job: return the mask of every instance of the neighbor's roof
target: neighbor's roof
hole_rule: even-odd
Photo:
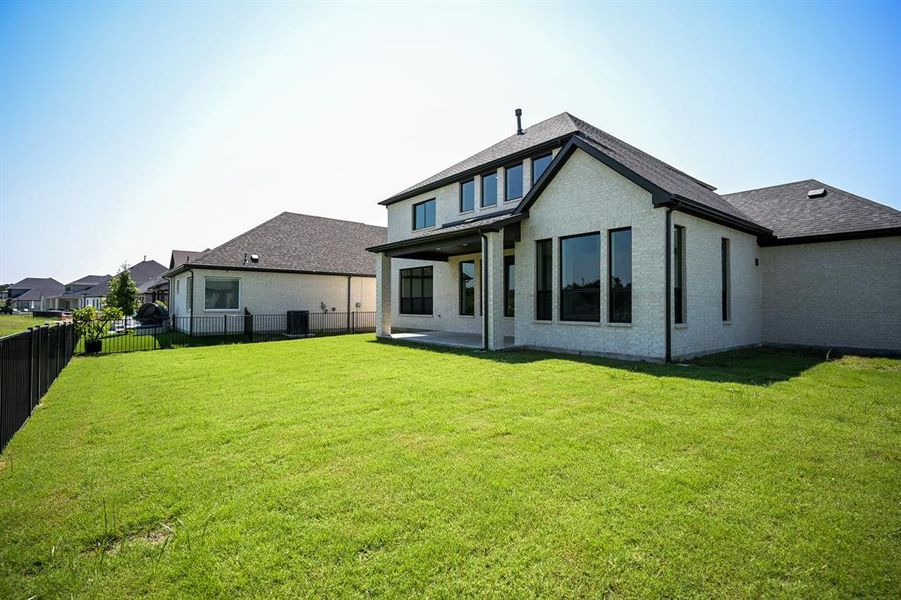
[[[90,286],[96,285],[96,284],[101,282],[105,278],[111,277],[109,275],[87,275],[79,279],[66,284],[66,286],[75,286],[79,285]]]
[[[145,283],[164,273],[167,269],[161,264],[153,260],[144,260],[134,265],[128,269],[137,286],[140,286]]]
[[[162,275],[160,275],[144,283],[138,287],[140,293],[147,293],[151,291],[155,288],[160,288],[164,287],[168,288],[169,281]]]
[[[386,228],[362,223],[284,212],[269,220],[182,265],[168,271],[165,275],[170,276],[192,267],[204,267],[267,271],[279,271],[375,276],[375,261],[365,248],[385,242]],[[258,255],[258,263],[251,262],[250,255]]]
[[[778,240],[826,235],[847,234],[857,232],[901,229],[901,212],[892,208],[861,197],[813,179],[723,195],[724,199],[739,208],[757,222],[771,229]],[[808,192],[821,189],[826,191],[825,196],[810,198]]]
[[[105,275],[99,283],[76,294],[81,296],[94,298],[99,297],[105,297],[109,292],[109,282],[113,276],[109,275]]]
[[[58,297],[63,294],[66,286],[52,278],[26,278],[10,286],[10,289],[26,289],[27,291],[12,299],[25,301],[36,300],[40,300],[43,298],[53,298]]]
[[[205,251],[182,250],[173,250],[171,254],[169,270],[186,263],[191,262],[204,253],[210,250],[208,247]]]

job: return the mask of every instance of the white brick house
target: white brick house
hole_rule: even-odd
[[[169,281],[170,314],[175,317],[238,317],[249,311],[256,315],[283,315],[293,310],[315,313],[344,313],[373,311],[375,307],[375,270],[372,255],[366,252],[366,246],[385,241],[385,228],[359,223],[285,212],[212,249],[201,252],[174,251],[169,270],[164,275]]]
[[[765,344],[830,347],[901,353],[901,212],[812,180],[721,196],[708,185],[564,112],[517,134],[382,202],[388,209],[387,243],[369,248],[378,255],[377,332],[382,337],[398,337],[398,333],[456,332],[456,338],[487,349],[527,347],[653,360],[682,359],[723,350]]]

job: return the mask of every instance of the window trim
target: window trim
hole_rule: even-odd
[[[242,294],[241,277],[235,277],[209,276],[204,276],[204,306],[203,310],[206,312],[221,312],[219,313],[240,311],[242,304]],[[237,307],[233,308],[207,308],[207,292],[208,288],[207,283],[212,280],[238,281]]]
[[[436,226],[437,218],[437,207],[436,199],[435,197],[412,204],[412,231],[419,231],[431,228]],[[425,225],[421,227],[416,227],[416,207],[428,204],[429,202],[435,203],[435,221],[430,225]]]
[[[685,226],[676,224],[674,227],[673,248],[674,252],[673,261],[673,274],[674,278],[673,285],[673,318],[674,325],[683,325],[687,324],[687,294],[686,290],[687,270],[687,253],[685,245],[686,241],[686,230]],[[676,286],[677,281],[681,281],[681,286]],[[675,252],[678,248],[678,254]]]
[[[458,263],[458,315],[464,317],[474,317],[476,314],[476,280],[476,262],[473,258],[468,260],[463,260]],[[463,264],[471,264],[473,269],[472,281],[473,281],[472,293],[473,297],[472,308],[472,313],[464,312],[464,293]]]
[[[497,197],[498,193],[498,187],[497,183],[498,175],[498,170],[496,169],[492,171],[486,171],[480,175],[480,208],[493,208],[498,206],[498,201]],[[495,179],[494,185],[495,189],[494,200],[492,204],[485,204],[485,178],[493,175]]]
[[[518,162],[509,164],[504,167],[504,202],[514,202],[522,199],[525,193],[525,188],[523,179],[524,175],[524,164],[523,160]],[[509,170],[518,167],[520,170],[520,185],[521,191],[520,195],[512,198],[509,197]]]
[[[531,185],[534,186],[538,179],[535,175],[535,162],[540,159],[548,157],[551,159],[542,174],[546,171],[550,164],[554,160],[553,151],[549,151],[544,153],[531,157],[531,174],[530,172]]]
[[[553,304],[553,238],[540,239],[535,241],[535,297],[534,320],[538,322],[552,322],[554,317]],[[539,286],[541,282],[541,271],[542,262],[539,255],[539,245],[546,243],[549,250],[550,260],[549,271],[550,269],[550,283],[548,290],[540,290]],[[544,293],[546,292],[550,295],[549,308],[547,318],[540,316],[539,312],[540,308],[539,293]]]
[[[462,214],[472,212],[475,210],[475,178],[470,178],[460,182],[459,197],[458,202],[459,212]],[[468,209],[463,209],[463,193],[464,185],[471,182],[472,186],[472,207]]]
[[[515,255],[505,255],[503,258],[503,287],[504,291],[503,296],[504,300],[503,307],[503,317],[515,317],[515,293],[516,288],[515,261]],[[509,266],[514,266],[514,286],[512,291],[509,286]],[[514,300],[512,310],[507,310],[511,308],[508,304],[508,297],[511,290],[514,295]]]
[[[398,274],[399,295],[398,296],[398,314],[408,316],[434,316],[434,268],[430,265],[425,266],[413,267],[399,269]],[[429,277],[432,281],[432,289],[431,298],[432,300],[429,312],[403,312],[403,291],[404,273],[410,271],[423,270],[428,269],[430,275]],[[426,279],[423,275],[417,279]],[[420,298],[427,298],[423,294]],[[414,298],[411,294],[410,298]]]
[[[562,323],[587,324],[598,324],[602,322],[603,308],[603,303],[602,292],[603,286],[600,281],[603,277],[602,258],[602,231],[590,231],[582,233],[558,237],[559,266],[558,270],[559,320]],[[597,236],[598,240],[598,271],[599,275],[598,296],[598,316],[597,320],[579,320],[564,318],[563,312],[564,308],[563,278],[564,266],[563,242],[569,239],[589,236]]]
[[[632,231],[632,226],[608,229],[607,240],[607,278],[608,282],[607,287],[608,303],[607,320],[608,324],[620,325],[633,324],[633,309],[631,301],[632,297],[632,290],[630,287],[630,308],[628,321],[618,321],[613,320],[613,311],[614,307],[613,300],[613,249],[612,238],[615,233],[625,231]],[[630,271],[632,266],[632,240],[630,236]]]

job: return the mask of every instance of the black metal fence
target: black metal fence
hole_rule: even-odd
[[[321,312],[294,311],[281,314],[225,314],[221,316],[173,316],[154,322],[145,320],[142,324],[131,318],[112,322],[106,325],[104,334],[93,342],[82,338],[77,340],[75,352],[79,354],[114,353],[224,344],[259,342],[375,331],[375,312]]]
[[[30,329],[24,332],[0,338],[0,450],[5,447],[14,434],[22,427],[56,378],[72,357],[76,344],[74,326],[70,323],[60,323]]]

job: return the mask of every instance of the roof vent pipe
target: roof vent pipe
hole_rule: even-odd
[[[521,124],[522,109],[518,108],[516,109],[515,110],[515,114],[517,121],[517,135],[523,135],[523,130]]]

